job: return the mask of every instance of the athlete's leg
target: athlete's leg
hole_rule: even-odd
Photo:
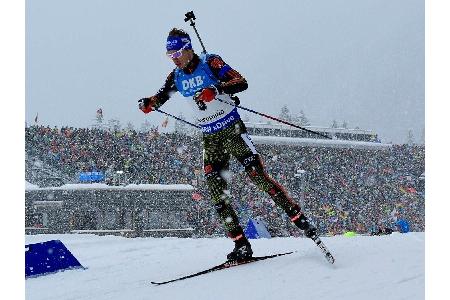
[[[301,210],[300,206],[292,199],[281,185],[269,176],[265,170],[261,159],[247,133],[243,124],[238,123],[240,128],[236,127],[235,134],[224,142],[225,148],[228,149],[231,154],[237,158],[240,163],[244,166],[246,172],[254,184],[262,191],[268,193],[275,203],[284,210],[294,223],[298,227],[303,230],[307,230],[311,227],[307,219]]]
[[[226,173],[228,170],[230,155],[224,147],[222,141],[223,137],[219,134],[207,135],[203,136],[204,148],[204,171],[208,188],[212,201],[229,237],[235,241],[242,239],[246,240],[242,228],[239,223],[238,217],[231,204],[231,197],[228,190],[226,178],[227,178]]]

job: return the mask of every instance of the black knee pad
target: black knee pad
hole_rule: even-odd
[[[258,154],[253,154],[249,156],[240,160],[240,161],[244,167],[247,174],[252,177],[259,176],[263,176],[264,174],[264,168],[262,164]]]
[[[302,230],[305,230],[309,228],[309,223],[307,219],[306,218],[303,213],[302,213],[297,220],[294,221],[294,224],[299,228]]]
[[[261,162],[258,154],[252,154],[246,157],[238,159],[244,167],[246,171],[251,169],[253,167],[260,167],[262,168]]]
[[[218,214],[221,215],[227,208],[227,204],[223,201],[220,202],[215,204],[214,205],[214,206]]]
[[[208,164],[204,166],[204,171],[205,177],[207,180],[210,179],[214,179],[218,180],[220,179],[224,180],[225,179],[221,176],[221,172],[223,171],[227,171],[228,169],[228,164]]]

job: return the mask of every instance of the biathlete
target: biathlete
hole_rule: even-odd
[[[244,124],[241,119],[232,96],[247,89],[248,85],[246,79],[238,72],[232,68],[219,56],[214,54],[198,55],[193,50],[190,37],[185,31],[174,28],[169,32],[166,45],[167,56],[172,60],[176,67],[168,76],[163,86],[154,96],[139,99],[139,108],[146,114],[162,106],[175,92],[179,92],[188,99],[196,113],[197,121],[203,132],[204,152],[204,173],[212,201],[229,237],[234,241],[235,246],[232,252],[227,255],[227,259],[239,261],[249,259],[253,253],[251,246],[243,231],[236,213],[232,207],[226,179],[223,172],[228,169],[230,157],[234,156],[244,167],[246,172],[254,184],[262,191],[266,192],[276,204],[283,209],[297,227],[304,231],[305,236],[314,239],[318,236],[316,229],[308,220],[297,203],[289,196],[282,186],[269,176],[265,171],[260,157],[248,135]]]

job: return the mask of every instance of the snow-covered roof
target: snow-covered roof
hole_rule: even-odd
[[[322,139],[304,138],[281,137],[269,136],[258,136],[252,135],[251,140],[257,144],[266,144],[287,145],[310,146],[324,147],[345,148],[368,149],[386,149],[392,146],[392,144],[379,143],[375,142],[352,141],[346,140],[339,140],[335,139],[331,140]]]
[[[40,190],[87,190],[87,189],[91,190],[95,189],[106,190],[143,190],[166,191],[193,191],[195,190],[193,186],[185,184],[171,184],[167,185],[159,184],[130,184],[126,186],[113,186],[107,185],[103,183],[92,183],[88,184],[84,183],[77,184],[66,184],[59,187],[50,187],[40,188]]]
[[[39,186],[38,186],[27,181],[25,181],[25,188],[26,190],[30,190],[39,189]]]

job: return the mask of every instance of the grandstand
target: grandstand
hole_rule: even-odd
[[[339,234],[346,230],[353,230],[359,233],[370,233],[374,226],[395,227],[397,218],[406,218],[414,231],[424,231],[424,145],[395,145],[356,140],[326,139],[252,135],[253,140],[265,163],[269,173],[283,185],[294,198],[300,201],[305,211],[317,225],[321,234]],[[192,186],[193,190],[184,195],[185,222],[179,228],[193,228],[193,236],[223,235],[223,229],[210,203],[202,169],[202,142],[198,136],[190,136],[180,133],[159,134],[155,132],[115,131],[81,128],[50,128],[42,126],[26,127],[27,180],[45,189],[49,184],[39,178],[54,174],[63,180],[63,184],[79,182],[81,172],[100,171],[105,174],[102,184],[107,187],[152,184],[162,185],[183,184]],[[235,199],[234,204],[243,223],[250,218],[258,218],[266,222],[269,232],[275,236],[295,235],[299,233],[273,204],[268,196],[259,192],[250,182],[242,168],[236,161],[231,162],[230,190]],[[92,221],[94,216],[100,216],[97,204],[93,208],[61,197],[81,191],[61,193],[58,189],[50,198],[40,192],[41,198],[31,198],[32,192],[26,192],[28,212],[33,212],[32,207],[49,208],[53,205],[67,213],[78,207],[76,219],[87,221],[74,227],[58,226],[64,232],[76,230],[131,230],[135,233],[140,231],[126,226],[123,220],[133,220],[128,217],[109,218],[123,223],[111,223],[105,227],[102,220]],[[92,203],[100,203],[97,199],[104,198],[103,203],[117,206],[114,194],[126,195],[129,191],[123,193],[113,189],[106,188],[91,192]],[[169,219],[162,213],[158,216],[147,215],[153,219],[143,230],[165,230],[159,219]],[[148,196],[159,202],[170,211],[170,195]],[[64,201],[54,204],[34,201]],[[45,169],[52,170],[46,175],[38,171]],[[194,192],[199,200],[190,199]],[[85,209],[87,216],[79,215]],[[33,225],[32,217],[27,225]],[[111,203],[105,200],[112,196]],[[138,201],[138,206],[144,204]]]
[[[323,137],[291,126],[280,123],[273,124],[269,123],[264,123],[244,122],[250,135],[259,136],[287,137],[298,138],[308,138],[323,139]],[[305,128],[312,131],[318,132],[334,139],[356,141],[379,142],[378,135],[370,130],[355,129],[322,127],[312,126],[302,126]]]

